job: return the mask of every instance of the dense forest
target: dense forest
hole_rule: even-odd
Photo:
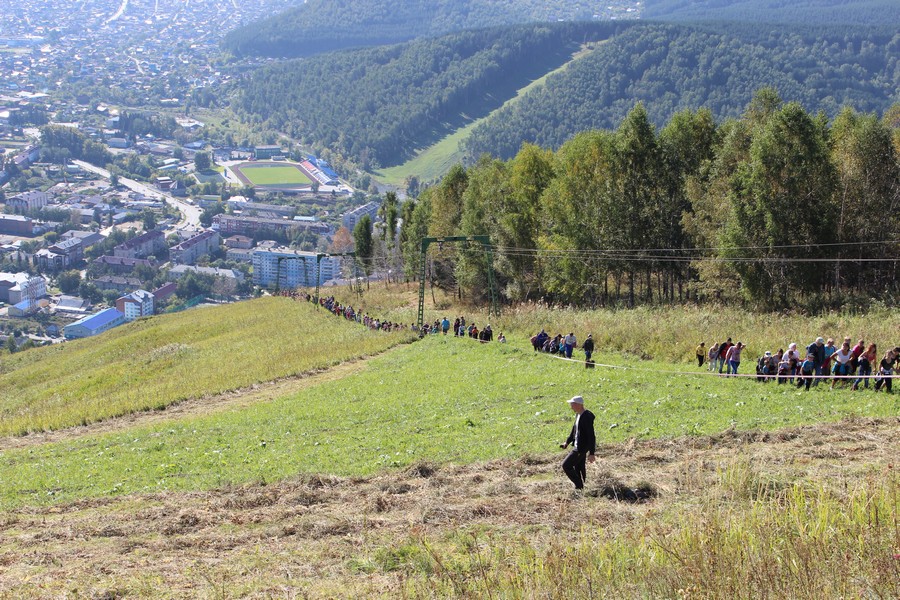
[[[900,22],[900,3],[893,0],[786,0],[779,2],[765,0],[646,0],[642,17],[655,20],[696,22],[701,20],[736,21],[755,23],[825,24],[899,26]]]
[[[497,112],[485,123],[476,128],[467,141],[467,155],[473,159],[485,151],[506,158],[514,155],[523,141],[556,148],[580,130],[616,127],[636,101],[643,102],[652,122],[660,126],[680,110],[707,107],[717,119],[738,116],[756,88],[774,86],[787,100],[800,102],[810,110],[834,117],[845,104],[863,111],[882,111],[900,98],[900,34],[843,28],[792,28],[752,25],[685,26],[650,24],[629,28],[562,72],[548,79],[547,84],[526,94],[520,101]]]
[[[308,56],[340,49],[398,43],[420,37],[432,37],[463,30],[533,22],[547,22],[600,19],[608,20],[612,16],[629,14],[625,10],[584,0],[409,0],[402,2],[388,3],[376,0],[309,0],[301,5],[274,16],[254,22],[229,33],[224,40],[225,49],[237,55],[260,55],[278,57]],[[629,0],[627,4],[638,4]]]
[[[471,162],[484,152],[504,158],[513,157],[524,140],[556,149],[580,130],[615,128],[637,101],[642,101],[653,123],[660,126],[679,110],[709,108],[716,119],[738,116],[756,89],[772,85],[787,99],[834,117],[845,103],[865,112],[884,110],[900,96],[900,33],[880,33],[873,29],[790,28],[746,25],[688,26],[655,24],[565,23],[476,30],[398,45],[339,52],[266,66],[244,77],[233,106],[246,119],[286,133],[312,146],[330,149],[367,168],[400,164],[416,151],[475,118],[489,114],[525,84],[564,63],[579,42],[612,36],[591,52],[502,110],[474,130],[464,147]]]
[[[635,106],[615,131],[581,132],[555,152],[526,144],[511,161],[483,156],[468,169],[457,166],[437,185],[402,205],[401,250],[408,277],[416,276],[422,236],[489,235],[493,245],[492,264],[504,296],[510,300],[539,299],[583,305],[632,305],[640,303],[741,299],[760,308],[811,310],[854,302],[895,301],[900,290],[900,128],[900,103],[883,118],[845,108],[832,121],[810,113],[797,103],[784,103],[774,89],[759,90],[740,118],[717,123],[708,109],[678,112],[657,132],[643,106]],[[456,287],[473,299],[487,295],[486,255],[480,248],[433,248],[427,277],[437,285]]]
[[[563,23],[468,31],[399,45],[340,52],[278,63],[255,71],[242,82],[234,106],[244,117],[275,131],[282,131],[310,145],[328,148],[355,159],[364,169],[398,163],[418,149],[465,124],[465,118],[485,116],[527,83],[566,62],[583,41],[601,39],[622,26],[606,23]]]

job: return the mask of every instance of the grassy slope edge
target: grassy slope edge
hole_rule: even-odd
[[[411,339],[410,333],[378,334],[342,319],[322,317],[313,306],[283,298],[264,298],[256,300],[139,320],[98,337],[16,354],[4,360],[0,381],[0,435],[16,435],[80,425],[143,410],[159,409],[178,402],[325,368],[353,358],[375,354]]]

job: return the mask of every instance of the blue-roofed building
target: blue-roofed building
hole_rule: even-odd
[[[24,317],[33,312],[34,306],[33,302],[31,300],[26,298],[20,302],[8,308],[8,317]]]
[[[75,339],[94,336],[123,324],[126,322],[125,315],[115,308],[109,308],[92,315],[90,315],[79,320],[64,327],[64,335],[66,339]]]

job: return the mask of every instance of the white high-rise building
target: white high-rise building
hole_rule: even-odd
[[[317,268],[316,253],[299,251],[283,247],[274,248],[259,248],[253,251],[253,283],[262,287],[290,289],[300,287],[312,287],[316,285],[316,274]],[[319,285],[340,276],[340,263],[337,258],[329,257],[323,257],[319,262]]]

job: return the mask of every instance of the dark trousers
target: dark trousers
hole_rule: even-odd
[[[698,355],[700,354],[696,355],[698,362],[698,367],[702,367],[704,362],[705,356],[703,355]]]
[[[563,462],[562,467],[567,476],[574,484],[576,489],[583,489],[586,478],[586,463],[587,453],[574,450],[572,450]]]

